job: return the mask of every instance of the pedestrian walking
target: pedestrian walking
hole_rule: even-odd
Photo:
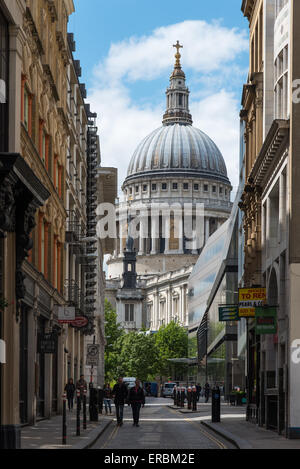
[[[117,383],[114,387],[112,393],[113,396],[116,409],[117,425],[122,427],[123,423],[123,416],[125,400],[126,400],[128,394],[128,390],[127,387],[123,381],[123,377],[119,377]]]
[[[137,379],[135,382],[135,386],[130,389],[129,396],[129,406],[130,404],[132,408],[133,420],[133,426],[139,427],[139,418],[141,406],[143,406],[144,408],[145,402],[145,395],[143,390],[141,386],[140,385],[140,381]]]
[[[200,384],[197,384],[196,387],[197,398],[197,402],[199,402],[201,392],[201,388],[202,389]]]
[[[67,396],[68,406],[69,411],[73,410],[74,397],[75,393],[75,386],[72,378],[69,378],[68,382],[66,385],[64,390],[65,390]]]
[[[108,413],[108,409],[111,415],[112,414],[111,403],[112,395],[112,391],[110,386],[108,382],[105,386],[103,391],[104,395],[104,403],[106,416]]]
[[[84,393],[84,391],[87,391],[87,383],[84,379],[84,375],[80,375],[80,379],[77,381],[76,385],[76,389],[80,390],[80,396],[82,400]]]
[[[210,388],[209,383],[206,383],[204,388],[205,402],[206,403],[208,402],[210,393]]]

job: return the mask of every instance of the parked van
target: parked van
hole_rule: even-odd
[[[164,383],[163,389],[162,387],[161,397],[172,397],[173,395],[173,391],[175,386],[177,386],[177,384],[173,382],[166,382],[168,383]]]
[[[136,378],[134,377],[125,377],[124,376],[123,381],[127,387],[129,389],[135,386],[135,384]]]

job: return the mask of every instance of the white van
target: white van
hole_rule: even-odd
[[[163,384],[165,385],[163,386],[161,396],[164,397],[172,397],[173,395],[173,391],[175,386],[177,386],[177,384],[173,382],[168,382]]]
[[[136,378],[134,377],[125,377],[124,376],[123,381],[126,385],[128,389],[129,389],[135,386],[135,384]]]

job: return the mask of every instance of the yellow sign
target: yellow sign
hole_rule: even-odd
[[[266,288],[240,288],[239,291],[239,317],[255,317],[255,308],[260,307],[264,305],[266,301]]]

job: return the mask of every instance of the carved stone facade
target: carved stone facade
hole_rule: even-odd
[[[245,126],[245,185],[240,205],[244,215],[245,253],[244,271],[241,286],[250,287],[260,286],[266,288],[266,305],[276,308],[277,334],[258,334],[255,327],[255,319],[247,319],[247,376],[248,390],[247,419],[290,438],[300,438],[300,411],[298,398],[300,378],[299,366],[293,359],[293,351],[300,335],[299,306],[299,265],[300,259],[299,236],[300,223],[299,214],[299,159],[300,143],[299,136],[300,110],[293,91],[300,72],[299,48],[300,40],[299,26],[300,6],[298,0],[243,0],[242,11],[249,21],[250,33],[250,61],[249,82],[244,86],[241,116]]]

